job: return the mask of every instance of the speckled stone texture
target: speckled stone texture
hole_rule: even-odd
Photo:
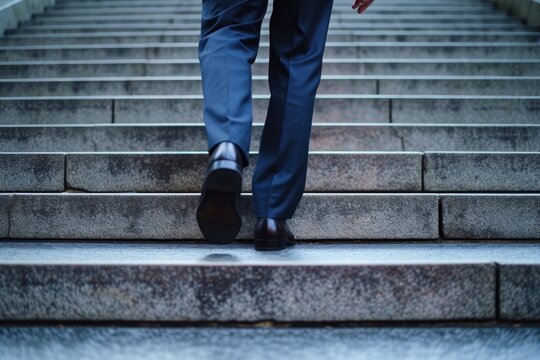
[[[530,124],[538,123],[538,115],[540,112],[540,98],[526,99],[515,98],[487,99],[476,98],[461,99],[456,97],[455,99],[399,99],[392,99],[392,122],[398,122],[409,123],[413,122],[432,123],[510,123],[515,124],[532,123]]]
[[[540,194],[473,194],[465,195],[459,194],[449,195],[441,195],[442,236],[447,239],[520,239],[540,239]]]
[[[407,124],[327,124],[315,123],[312,127],[310,143],[310,149],[320,151],[336,150],[359,151],[422,151],[426,150],[439,151],[540,151],[540,125],[488,125],[451,124],[439,125],[421,124],[417,125]],[[153,125],[135,124],[105,124],[99,125],[0,126],[0,151],[16,151],[20,152],[39,151],[64,151],[68,152],[87,151],[208,151],[204,124],[157,124]],[[262,125],[256,122],[252,128],[251,150],[258,150]]]
[[[349,59],[345,61],[341,59],[325,59],[322,71],[326,74],[340,75],[345,74],[384,75],[476,75],[527,76],[540,75],[540,63],[533,60],[516,62],[509,59],[500,59],[494,63],[480,59],[467,59],[468,62],[452,59],[444,61],[426,59],[420,63],[417,59],[402,59],[398,61],[394,59]],[[91,77],[97,74],[104,76],[159,76],[200,75],[200,67],[197,59],[171,59],[164,61],[149,59],[132,59],[123,63],[112,63],[105,60],[100,62],[83,59],[66,64],[63,60],[44,63],[7,63],[0,67],[0,76],[6,78],[57,77],[63,76],[80,77]],[[268,59],[258,58],[252,66],[252,73],[256,75],[266,75],[268,68]],[[82,38],[81,41],[99,41],[103,43],[111,43],[112,39],[118,39],[111,35],[104,38]],[[130,36],[125,36],[124,41],[132,42],[141,39],[143,43],[145,36],[138,33]],[[40,38],[39,41],[61,42],[63,38]],[[509,41],[520,40],[519,36],[512,38],[510,31],[503,34]],[[28,34],[26,40],[31,43],[36,43],[36,38]],[[1,44],[9,44],[9,38],[0,39]],[[20,44],[25,42],[25,38],[17,38],[15,42]],[[450,32],[449,41],[455,41],[456,36]],[[370,36],[363,32],[359,36],[364,39]],[[395,36],[406,37],[402,32],[397,32]],[[482,34],[482,41],[486,41],[486,35]],[[440,35],[436,38],[445,37]],[[492,38],[497,39],[497,35]]]
[[[428,191],[527,191],[540,191],[540,152],[532,153],[460,153],[447,153],[425,152],[424,157],[424,189]]]
[[[348,266],[286,265],[175,265],[118,266],[98,265],[4,265],[0,266],[0,283],[5,284],[0,290],[0,319],[55,320],[134,320],[165,321],[315,321],[492,319],[495,315],[495,270],[492,264],[426,265],[352,265]]]
[[[65,155],[56,153],[36,153],[32,154],[16,153],[0,153],[0,191],[27,191],[32,192],[47,191],[56,192],[64,190],[64,183],[65,175],[64,171],[65,165]]]
[[[189,152],[163,153],[148,152],[139,154],[127,153],[93,153],[67,154],[66,178],[68,187],[94,192],[119,192],[126,191],[149,192],[200,192],[208,160],[208,152],[198,153]],[[305,191],[323,192],[340,191],[422,191],[422,154],[406,152],[392,153],[343,153],[325,152],[323,153],[310,153]],[[250,154],[250,165],[243,172],[243,191],[251,191],[251,182],[258,155]]]
[[[15,194],[13,200],[10,238],[63,238],[130,239],[201,239],[202,235],[196,223],[195,212],[199,194],[95,194],[66,193],[62,194]],[[291,228],[301,239],[438,239],[438,196],[429,194],[321,194],[305,193],[294,217],[290,222]],[[253,239],[254,218],[250,195],[243,195],[241,203],[243,218],[243,227],[238,237],[242,239]]]
[[[94,100],[88,99],[68,100],[58,99],[50,100],[43,96],[43,99],[25,100],[17,100],[14,98],[0,98],[0,124],[65,124],[88,123],[111,123],[112,119],[112,100]]]
[[[178,99],[144,99],[128,98],[115,100],[115,123],[155,123],[202,122],[202,97],[197,95]],[[316,100],[313,118],[313,122],[337,122],[341,121],[362,122],[389,122],[389,108],[387,99],[369,98],[354,98],[344,96],[326,97],[319,96]],[[253,117],[255,122],[264,122],[267,114],[268,100],[268,95],[253,95]]]
[[[122,359],[143,360],[201,359],[212,360],[231,359],[248,360],[280,360],[286,358],[320,360],[334,359],[339,360],[368,360],[377,359],[400,360],[436,359],[455,360],[530,360],[540,352],[540,329],[533,327],[410,327],[361,327],[341,328],[337,327],[311,328],[247,328],[229,327],[219,328],[199,327],[178,328],[162,327],[158,328],[102,327],[0,327],[0,346],[4,349],[3,360],[71,360],[75,358],[82,360]]]
[[[540,48],[534,43],[528,46],[522,46],[510,44],[470,44],[473,46],[464,46],[460,44],[447,43],[424,46],[399,42],[395,43],[343,42],[337,43],[327,43],[324,54],[326,58],[455,58],[490,58],[494,59],[510,57],[528,59],[537,59],[540,55]],[[139,58],[162,59],[192,59],[197,58],[197,43],[187,43],[121,44],[107,44],[108,46],[97,44],[91,44],[81,47],[66,45],[49,45],[45,47],[29,46],[28,48],[18,49],[0,48],[0,61],[54,60],[107,59],[135,59]],[[190,24],[164,24],[163,29],[188,29],[195,30],[200,28],[200,24],[195,22]],[[257,55],[265,58],[269,57],[268,44],[261,43]],[[27,30],[39,31],[43,26],[36,25],[28,25]],[[95,24],[95,31],[99,31],[103,24]],[[336,26],[334,22],[330,27]],[[75,29],[78,25],[72,25]]]
[[[10,219],[9,215],[10,207],[10,203],[12,195],[0,194],[0,236],[7,239],[9,232],[9,225]]]
[[[500,280],[499,284],[500,290],[500,315],[502,319],[511,320],[540,320],[540,264],[504,264],[500,265]]]

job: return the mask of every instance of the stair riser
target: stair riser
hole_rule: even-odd
[[[230,321],[241,322],[264,321],[318,321],[445,320],[486,320],[495,318],[495,265],[487,263],[482,264],[428,265],[299,266],[295,265],[260,266],[240,265],[108,265],[4,265],[0,266],[0,280],[5,286],[0,289],[0,320],[97,320],[172,321]]]
[[[81,44],[112,44],[145,43],[172,42],[197,42],[200,38],[199,34],[187,35],[146,35],[142,34],[135,37],[127,36],[116,36],[111,33],[111,36],[73,37],[36,37],[20,38],[16,37],[8,38],[0,38],[0,46],[12,45],[16,46],[27,45],[58,45]],[[379,41],[402,42],[529,42],[534,43],[540,41],[540,36],[536,35],[514,35],[510,32],[504,35],[452,35],[451,33],[447,35],[410,35],[406,33],[382,35],[372,35],[368,33],[364,35],[359,34],[355,35],[335,35],[329,34],[327,38],[327,42],[370,41],[375,42]],[[269,42],[269,35],[261,35],[261,42]]]
[[[359,239],[386,240],[411,239],[424,240],[442,238],[451,239],[539,239],[540,210],[540,194],[532,194],[325,194],[305,193],[290,225],[299,239],[352,240]],[[0,215],[4,216],[0,236],[14,239],[201,239],[202,235],[196,223],[195,214],[199,194],[87,194],[75,193],[53,194],[22,194],[0,195]],[[238,239],[252,239],[254,219],[251,195],[243,195],[242,200],[243,227]],[[439,200],[441,205],[440,224],[439,219]]]
[[[540,191],[540,153],[443,153],[429,152],[423,155],[419,153],[351,153],[347,154],[331,153],[310,153],[305,191],[312,192],[340,192],[397,191],[410,192],[433,191],[479,192]],[[4,180],[0,184],[0,191],[26,191],[30,192],[51,191],[64,191],[68,188],[91,192],[200,192],[208,159],[206,152],[198,154],[165,154],[155,153],[133,154],[48,154],[0,153],[0,177]],[[244,170],[243,191],[251,191],[251,181],[257,156],[252,153],[249,167]],[[336,175],[329,178],[328,174]]]
[[[378,79],[327,79],[323,77],[317,91],[322,94],[392,94],[425,95],[467,95],[471,94],[482,95],[513,95],[536,96],[540,95],[540,79],[526,79],[482,80],[470,79],[449,80],[399,79],[394,80]],[[176,94],[181,95],[202,94],[202,84],[200,80],[137,80],[135,81],[93,81],[59,82],[55,81],[45,82],[0,82],[0,96],[66,96],[89,95],[162,95]],[[270,94],[267,79],[254,79],[252,86],[252,94]]]
[[[416,99],[344,98],[328,98],[320,97],[316,99],[313,122],[350,122],[363,123],[367,122],[426,123],[538,123],[538,114],[540,110],[540,99],[522,99],[518,98],[486,99],[463,98],[449,99]],[[65,124],[106,123],[169,123],[202,122],[202,99],[85,99],[44,99],[18,100],[11,98],[0,98],[0,123],[5,124]],[[265,98],[253,98],[254,122],[264,122],[269,101]]]
[[[0,205],[10,206],[9,229],[5,228],[0,231],[0,237],[8,238],[89,239],[203,239],[195,218],[195,211],[200,194],[87,194],[75,193],[53,194],[21,194],[0,196]],[[429,194],[351,194],[311,195],[305,194],[290,224],[302,239],[438,239],[438,196]],[[243,195],[241,203],[241,210],[244,220],[238,239],[253,239],[254,214],[251,195]]]
[[[440,23],[436,22],[430,23],[408,23],[404,24],[396,23],[380,23],[374,22],[370,23],[356,22],[339,23],[331,22],[329,25],[331,30],[399,30],[405,31],[412,30],[434,30],[432,31],[447,30],[474,31],[481,30],[488,31],[492,30],[499,31],[523,31],[523,26],[519,24],[509,23],[489,23],[485,24],[479,23]],[[34,25],[16,29],[6,30],[6,34],[10,35],[15,34],[47,34],[78,32],[130,31],[157,30],[165,31],[178,30],[200,30],[200,24],[185,24],[181,23],[175,24],[159,23],[141,24],[127,24],[75,25]],[[264,23],[262,29],[268,30],[270,28]]]
[[[471,126],[447,126],[427,125],[421,126],[363,125],[355,126],[314,124],[311,131],[310,150],[386,151],[426,151],[430,150],[447,151],[540,151],[540,126],[491,126],[487,125]],[[0,151],[33,152],[122,151],[207,151],[206,133],[203,124],[197,125],[137,126],[46,126],[0,127]],[[254,124],[252,129],[251,150],[258,151],[262,128],[261,124]]]
[[[502,63],[447,63],[443,61],[439,63],[352,63],[325,63],[322,70],[324,74],[342,75],[346,74],[367,75],[475,75],[480,76],[489,75],[512,76],[540,76],[540,63],[514,63],[510,62]],[[134,64],[129,62],[117,64],[71,64],[67,65],[61,64],[25,65],[14,62],[9,64],[3,63],[0,67],[0,76],[4,78],[35,77],[63,77],[94,76],[98,74],[102,76],[159,76],[200,75],[200,68],[198,63],[178,64],[166,63],[146,64],[142,63]],[[269,63],[261,61],[252,65],[252,72],[256,75],[266,75]]]

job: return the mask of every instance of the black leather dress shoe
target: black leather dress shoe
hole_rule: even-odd
[[[233,142],[225,141],[218,144],[213,151],[209,160],[196,213],[197,222],[202,233],[209,242],[219,244],[226,244],[234,241],[242,225],[239,203],[242,185],[242,172],[244,163],[240,149]]]
[[[295,244],[295,239],[294,235],[289,228],[285,219],[263,218],[258,218],[255,227],[255,250],[265,251],[280,250],[284,249],[288,246],[291,246]]]

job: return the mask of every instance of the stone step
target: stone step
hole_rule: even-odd
[[[142,14],[146,15],[153,14],[184,14],[201,13],[201,5],[184,5],[180,3],[176,3],[175,5],[151,6],[140,4],[122,7],[67,8],[61,8],[55,7],[49,8],[43,13],[34,15],[35,18],[42,18],[62,16],[82,16],[123,14],[130,15]],[[391,6],[393,5],[377,6],[375,4],[370,7],[370,12],[363,15],[388,14],[452,14],[459,15],[463,14],[474,15],[485,15],[504,14],[501,11],[484,5],[465,5],[460,7],[452,6]],[[352,10],[350,5],[345,6],[337,4],[333,6],[332,14],[354,14],[358,19],[358,15]],[[272,14],[272,7],[268,5],[267,14]]]
[[[540,125],[429,124],[392,124],[314,123],[311,130],[310,149],[314,151],[491,151],[516,152],[540,152]],[[139,124],[107,124],[101,125],[0,125],[0,151],[7,152],[83,152],[122,151],[207,151],[207,143],[204,124],[159,124],[155,125]],[[258,151],[263,124],[255,123],[252,129],[251,151]]]
[[[375,327],[368,325],[357,325],[353,327],[306,325],[292,327],[274,327],[266,322],[249,327],[236,325],[179,327],[134,326],[129,325],[101,326],[51,325],[47,326],[13,325],[0,327],[0,346],[4,349],[3,360],[33,359],[48,360],[72,360],[75,354],[85,354],[84,359],[95,360],[106,358],[122,358],[139,359],[142,353],[149,360],[165,358],[220,360],[225,354],[233,359],[283,359],[293,355],[298,358],[318,360],[331,358],[335,360],[362,359],[417,359],[429,354],[444,354],[445,360],[463,360],[463,349],[467,349],[467,354],[471,359],[486,360],[526,359],[540,351],[540,330],[533,325],[517,326],[495,325],[488,327],[481,325],[430,324],[421,326],[406,325]]]
[[[540,76],[540,60],[534,59],[420,59],[416,58],[408,59],[394,59],[390,58],[372,59],[357,59],[351,58],[345,59],[325,58],[322,72],[325,75],[425,75],[442,76],[447,75],[466,76]],[[84,76],[94,76],[98,74],[102,76],[175,76],[200,75],[199,59],[155,59],[85,60],[44,60],[0,62],[0,78],[7,78],[77,77]],[[266,75],[268,68],[268,59],[258,58],[252,66],[252,72],[256,75]]]
[[[509,123],[517,124],[539,123],[538,114],[540,110],[540,96],[498,96],[432,95],[350,95],[346,94],[328,95],[317,95],[315,103],[314,122],[362,122],[405,123]],[[109,96],[63,96],[23,97],[0,97],[0,124],[75,124],[98,123],[165,123],[202,122],[203,107],[202,95],[189,95],[129,96],[111,95]],[[263,122],[266,116],[269,95],[253,95],[254,122]]]
[[[358,41],[375,42],[389,41],[394,42],[528,42],[534,43],[540,41],[540,32],[526,31],[519,32],[491,31],[373,31],[360,31],[330,30],[327,37],[328,42],[354,42]],[[153,31],[127,32],[101,32],[89,33],[29,34],[11,35],[0,37],[0,45],[58,45],[81,44],[125,44],[130,43],[195,42],[200,40],[200,31],[194,30],[185,30],[183,31]],[[269,38],[268,31],[261,31],[261,41],[268,42]]]
[[[200,12],[189,14],[112,14],[69,16],[40,16],[27,20],[21,21],[19,26],[24,27],[28,25],[32,26],[45,25],[68,24],[118,24],[127,23],[131,24],[144,23],[194,24],[200,24],[201,20],[201,14]],[[371,23],[398,23],[402,24],[411,23],[432,23],[436,22],[447,23],[475,23],[490,24],[494,23],[501,24],[520,24],[517,20],[508,16],[503,13],[477,15],[464,13],[456,15],[452,14],[394,14],[390,16],[387,14],[376,14],[366,13],[362,18],[362,22]],[[351,14],[333,12],[331,16],[331,22],[338,24],[342,22],[351,22],[359,19],[359,15],[351,11]],[[270,15],[266,15],[263,21],[268,26]]]
[[[540,319],[539,293],[540,279],[540,248],[538,244],[448,244],[410,244],[298,245],[278,255],[252,251],[252,245],[237,245],[223,246],[196,244],[147,243],[111,244],[96,242],[83,243],[63,242],[1,242],[0,247],[0,280],[4,284],[0,289],[0,319],[11,321],[114,321],[205,322],[299,322],[388,321],[519,321]],[[94,349],[102,347],[91,344]]]
[[[472,23],[441,23],[437,22],[429,23],[367,23],[357,22],[340,23],[330,22],[330,29],[353,30],[424,30],[441,31],[439,30],[471,31],[479,30],[512,31],[517,31],[521,32],[530,29],[518,23],[496,23],[492,24]],[[84,32],[100,32],[109,31],[113,32],[122,31],[130,31],[159,30],[163,31],[180,30],[199,30],[201,25],[197,23],[189,24],[179,24],[158,23],[154,24],[87,24],[63,25],[59,24],[55,25],[30,25],[15,29],[8,29],[5,33],[9,35],[14,34],[55,33]],[[269,29],[266,23],[261,27],[264,29]]]
[[[540,239],[540,193],[316,193],[305,192],[290,224],[298,239],[355,240],[364,239],[380,240],[477,239]],[[12,239],[177,239],[195,240],[203,238],[194,216],[200,193],[85,193],[69,191],[62,193],[0,193],[0,237]],[[237,239],[252,239],[255,219],[251,194],[242,194],[241,205],[244,226]]]
[[[305,191],[312,192],[420,192],[424,191],[467,192],[540,192],[540,152],[381,152],[312,151],[309,155],[307,177]],[[16,152],[0,153],[0,192],[27,192],[64,191],[68,189],[89,192],[200,192],[208,159],[207,151],[173,152],[127,152],[41,153]],[[244,171],[244,190],[251,191],[251,181],[257,157],[257,153],[250,153],[250,165]]]
[[[519,95],[540,96],[540,76],[407,76],[401,76],[391,75],[387,76],[353,75],[323,75],[318,90],[320,94],[402,94],[465,95]],[[164,77],[150,76],[141,77],[96,77],[80,78],[0,79],[0,96],[38,96],[137,95],[164,95],[175,94],[179,95],[202,94],[202,82],[200,76],[168,76]],[[253,94],[269,94],[268,76],[253,75],[252,90]]]
[[[327,42],[324,55],[327,58],[444,58],[452,57],[457,58],[479,58],[540,59],[540,43],[505,43],[501,42],[497,43],[417,42]],[[45,45],[19,46],[0,46],[0,61],[54,60],[103,59],[122,59],[145,58],[153,59],[174,58],[194,59],[198,57],[198,42],[192,43],[151,43],[129,44]],[[260,57],[268,57],[268,43],[261,43],[258,53]]]

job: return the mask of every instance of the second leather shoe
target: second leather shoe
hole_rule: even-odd
[[[241,227],[242,223],[239,205],[242,183],[242,171],[244,163],[240,149],[233,142],[225,141],[218,144],[213,150],[209,160],[196,213],[197,222],[202,233],[209,242],[219,244],[226,244],[234,241]]]
[[[284,249],[288,246],[291,246],[295,244],[295,239],[294,235],[289,228],[285,219],[263,218],[257,218],[254,234],[255,236],[255,250],[265,251],[280,250]]]

